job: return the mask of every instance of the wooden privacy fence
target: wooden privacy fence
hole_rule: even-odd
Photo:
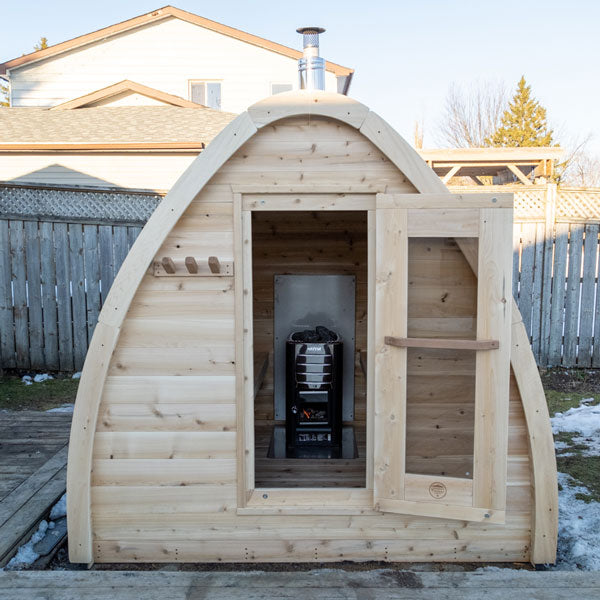
[[[0,188],[0,364],[3,368],[61,371],[80,370],[103,302],[122,263],[146,220],[161,199],[160,194],[138,193],[131,191],[96,191],[48,186],[15,186],[3,184]]]
[[[543,367],[561,366],[565,367],[600,368],[600,295],[598,291],[598,271],[600,204],[600,189],[570,188],[559,188],[555,185],[541,186],[504,186],[484,188],[490,190],[514,191],[515,197],[514,249],[513,258],[513,294],[518,303],[537,363]]]
[[[0,192],[0,367],[27,370],[73,371],[81,369],[99,312],[117,272],[146,220],[162,198],[162,194],[128,190],[99,190],[1,184]],[[513,294],[520,307],[538,366],[600,367],[600,332],[600,295],[598,291],[598,269],[600,206],[600,189],[557,188],[553,186],[486,186],[485,191],[513,191],[515,195]],[[462,193],[482,190],[478,188],[453,188]]]

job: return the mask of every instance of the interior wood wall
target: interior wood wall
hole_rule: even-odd
[[[526,426],[514,379],[511,383],[508,503],[506,525],[481,524],[389,514],[252,516],[236,514],[236,413],[234,349],[234,289],[231,277],[155,277],[147,275],[136,293],[110,365],[95,435],[92,480],[92,520],[94,557],[97,562],[292,561],[384,560],[419,561],[513,561],[528,560],[531,522],[531,486]],[[263,129],[220,170],[190,206],[157,255],[178,258],[216,255],[223,260],[233,260],[232,184],[361,183],[404,193],[415,190],[384,156],[352,128],[320,118],[294,118]]]
[[[356,279],[356,316],[355,351],[367,351],[367,211],[289,212],[279,213],[258,211],[252,215],[253,239],[253,284],[254,342],[255,352],[271,352],[273,348],[274,276],[284,274],[313,274],[317,275],[334,274],[354,275]]]

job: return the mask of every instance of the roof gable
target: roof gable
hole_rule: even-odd
[[[139,94],[169,105],[187,108],[203,108],[201,105],[171,94],[128,80],[122,81],[52,107],[50,110],[62,110],[84,108],[115,96],[128,92]]]
[[[296,60],[302,57],[302,52],[268,40],[199,16],[169,5],[159,9],[72,39],[49,47],[8,61],[0,64],[0,74],[5,74],[8,70],[54,56],[72,49],[76,48],[152,23],[171,17],[176,18],[285,56]],[[339,76],[350,76],[355,70],[327,61],[325,68]]]

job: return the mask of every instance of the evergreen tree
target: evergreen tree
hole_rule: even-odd
[[[37,51],[48,48],[48,41],[46,37],[41,37],[39,42],[38,43],[34,45],[34,50]]]
[[[9,102],[9,89],[7,84],[2,81],[4,80],[0,80],[0,94],[0,107],[7,107],[10,105]]]
[[[508,108],[504,113],[501,119],[500,125],[493,134],[486,141],[489,145],[499,147],[539,147],[552,145],[552,130],[548,128],[546,110],[531,94],[531,86],[527,85],[523,75],[518,84],[517,90]]]

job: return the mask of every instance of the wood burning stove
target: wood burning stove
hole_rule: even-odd
[[[286,343],[286,443],[288,456],[334,458],[339,456],[342,439],[342,419],[343,343],[339,334],[319,325],[315,330],[308,330],[291,333]]]

